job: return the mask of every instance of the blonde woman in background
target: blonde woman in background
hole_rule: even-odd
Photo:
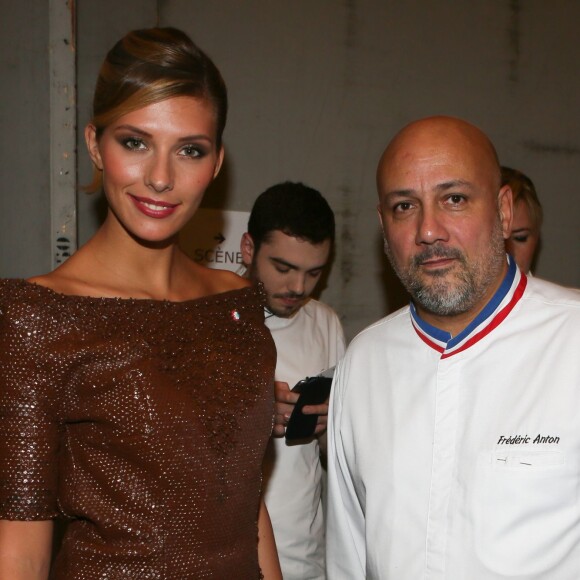
[[[510,237],[506,241],[506,249],[515,259],[520,269],[526,273],[530,273],[539,249],[540,235],[543,218],[543,211],[533,183],[530,178],[519,171],[508,167],[501,166],[502,186],[509,185],[513,194],[514,212]]]

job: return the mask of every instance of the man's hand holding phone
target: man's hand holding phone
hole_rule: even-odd
[[[295,405],[300,395],[291,391],[288,383],[279,381],[275,381],[275,415],[273,431],[273,435],[277,437],[283,437],[285,434],[287,424]]]
[[[286,435],[288,439],[295,439],[306,438],[321,434],[326,430],[327,424],[328,406],[331,378],[321,376],[308,378],[298,382],[291,391],[288,383],[276,381],[275,386],[276,411],[273,435],[280,437]]]

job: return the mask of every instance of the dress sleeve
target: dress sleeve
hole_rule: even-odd
[[[44,520],[57,516],[56,498],[57,486],[58,423],[55,417],[55,392],[53,374],[50,369],[56,364],[55,357],[46,351],[47,336],[52,325],[42,310],[41,305],[11,298],[11,289],[3,284],[0,290],[0,422],[2,434],[0,438],[0,519],[17,520]]]

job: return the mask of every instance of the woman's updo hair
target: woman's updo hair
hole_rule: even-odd
[[[136,30],[129,33],[116,43],[108,53],[99,73],[93,100],[93,116],[91,122],[95,127],[97,140],[106,127],[124,115],[149,105],[174,97],[187,96],[206,100],[214,106],[216,122],[216,147],[220,149],[227,116],[227,90],[221,74],[211,59],[183,32],[175,28],[167,27]],[[92,183],[82,189],[88,192],[101,190],[102,180],[101,172],[94,168]]]
[[[215,108],[216,120],[216,146],[220,148],[227,115],[227,90],[221,74],[211,59],[183,32],[175,28],[168,27],[136,30],[128,33],[109,52],[100,70],[93,101],[93,122],[98,137],[108,125],[125,114],[172,97],[187,96],[208,100]]]

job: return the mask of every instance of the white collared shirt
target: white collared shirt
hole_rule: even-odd
[[[264,460],[265,490],[265,502],[271,518],[283,574],[285,580],[325,580],[325,553],[324,520],[321,502],[322,484],[322,471],[318,440],[314,437],[310,442],[289,445],[284,438],[272,438]],[[327,305],[311,299],[291,318],[283,318],[271,315],[266,318],[266,323],[272,334],[277,350],[276,380],[287,382],[291,389],[299,380],[315,375],[335,365],[345,352],[345,340],[341,324],[335,312]]]

